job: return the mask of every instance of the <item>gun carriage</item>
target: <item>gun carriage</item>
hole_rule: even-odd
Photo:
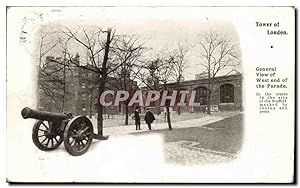
[[[79,116],[73,117],[71,113],[67,114],[64,114],[41,111],[30,109],[29,107],[25,107],[21,112],[22,117],[25,119],[30,118],[37,119],[33,127],[32,134],[32,138],[33,142],[40,150],[45,151],[49,151],[57,149],[64,141],[64,146],[68,153],[74,156],[78,156],[84,154],[89,148],[95,135],[93,129],[92,123],[87,117],[83,116]]]

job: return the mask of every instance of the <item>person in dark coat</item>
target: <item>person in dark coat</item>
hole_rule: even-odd
[[[148,108],[147,111],[145,115],[145,121],[147,124],[150,131],[151,129],[151,124],[155,119],[155,118],[153,114]]]
[[[134,121],[135,119],[136,130],[141,130],[140,125],[140,118],[139,113],[137,108],[134,113]]]

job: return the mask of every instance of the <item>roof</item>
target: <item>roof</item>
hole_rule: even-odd
[[[236,74],[232,74],[219,76],[214,78],[216,82],[220,81],[223,81],[241,80],[243,79],[243,75],[239,72],[238,73],[238,70]],[[200,79],[196,79],[192,80],[182,81],[180,83],[181,86],[188,86],[198,84],[207,84],[208,82],[208,78],[202,78]],[[178,83],[177,82],[173,82],[171,83],[167,83],[167,85],[168,87],[177,86]],[[143,87],[140,89],[144,89],[148,87]]]

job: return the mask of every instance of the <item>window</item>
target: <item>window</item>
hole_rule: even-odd
[[[86,88],[86,83],[82,82],[81,84],[81,88]]]
[[[202,105],[207,105],[207,98],[208,92],[206,88],[207,87],[199,87],[196,89],[196,93],[195,102],[199,102],[201,106]]]
[[[234,103],[234,85],[230,84],[223,84],[220,88],[220,103]]]
[[[83,78],[87,78],[87,73],[86,72],[82,72],[81,77]]]
[[[87,97],[86,93],[82,93],[84,94],[81,94],[82,100],[86,100],[87,98]]]

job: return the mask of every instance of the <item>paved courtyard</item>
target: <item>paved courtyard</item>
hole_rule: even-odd
[[[151,132],[161,133],[164,137],[165,145],[165,152],[166,162],[184,165],[193,165],[197,164],[206,165],[227,162],[229,162],[238,157],[238,154],[241,150],[243,134],[243,114],[233,114],[227,117],[215,117],[209,116],[205,118],[174,123],[174,128],[171,132],[167,129],[158,129],[150,132],[146,131],[139,133],[131,133],[134,134],[151,134]]]
[[[210,116],[204,113],[182,113],[180,116],[175,113],[171,113],[171,120],[173,128],[194,127],[202,126],[211,122],[215,122],[223,119],[229,117],[239,114],[240,112],[236,111],[230,112],[212,112]],[[121,134],[125,134],[133,132],[136,132],[135,128],[134,121],[130,115],[128,125],[124,125],[125,119],[125,115],[119,115],[111,116],[108,120],[106,115],[103,122],[104,126],[104,134],[112,135]],[[153,129],[163,129],[168,128],[167,122],[166,124],[164,114],[160,115],[154,114],[156,119],[152,124]],[[141,132],[148,130],[146,125],[142,117],[141,122],[141,128],[142,128]],[[95,131],[97,130],[97,121],[95,117],[89,119],[91,120]]]
[[[165,146],[164,144],[165,159],[167,163],[172,163],[184,165],[203,164],[201,165],[228,162],[236,158],[238,153],[241,150],[243,125],[242,124],[242,114],[239,112],[220,112],[218,113],[213,113],[209,115],[201,113],[190,114],[190,113],[179,115],[181,116],[173,115],[172,124],[173,130],[169,131],[167,123],[163,122],[155,122],[152,127],[152,131],[148,130],[147,126],[143,121],[141,126],[142,130],[138,131],[135,130],[135,125],[132,124],[127,126],[121,124],[125,122],[121,120],[114,120],[115,124],[118,121],[121,125],[118,126],[104,127],[104,135],[108,135],[113,138],[113,137],[128,134],[137,136],[142,135],[146,135],[156,133],[163,135]],[[108,123],[109,119],[105,121]]]

